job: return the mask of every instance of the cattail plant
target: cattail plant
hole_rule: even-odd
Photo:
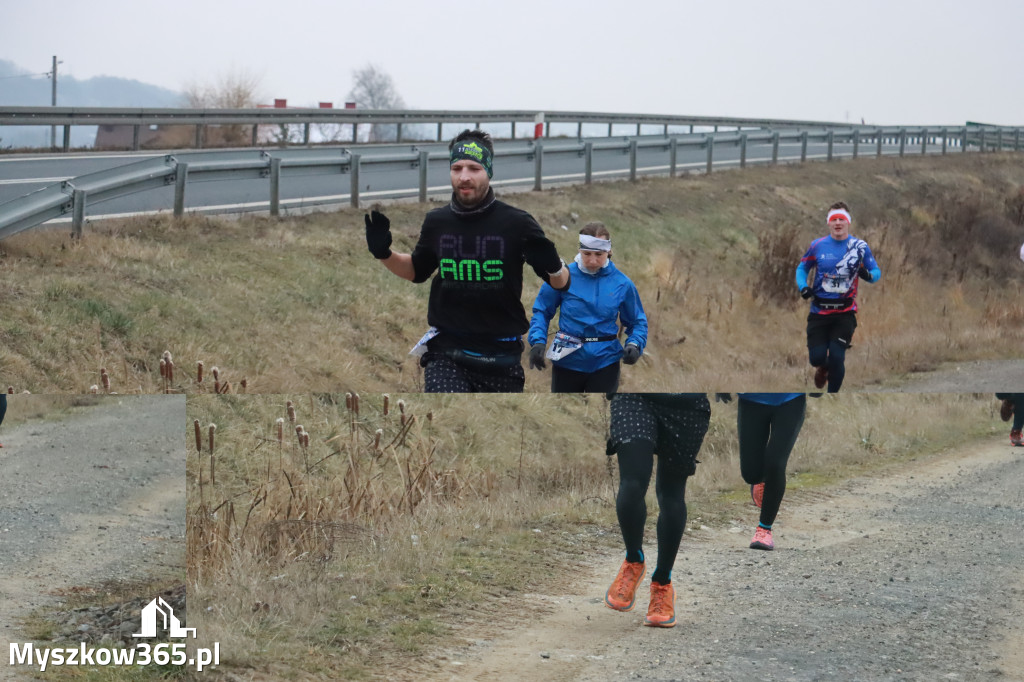
[[[210,466],[210,479],[211,485],[215,485],[215,455],[214,444],[216,425],[211,423],[208,430],[209,436]]]
[[[197,361],[197,383],[201,384],[203,381],[204,364],[202,360]]]
[[[241,393],[246,393],[247,391],[247,378],[243,378],[240,382]]]
[[[101,382],[103,389],[105,393],[110,393],[110,379],[105,368],[100,368]]]
[[[295,423],[296,419],[296,415],[294,406],[293,402],[290,400],[286,403],[288,419],[290,423]]]
[[[220,394],[221,390],[219,375],[219,368],[215,366],[211,368],[211,372],[214,378],[214,391],[216,394]]]
[[[197,453],[201,453],[202,445],[202,439],[201,428],[200,423],[198,419],[194,419],[193,426],[194,424],[195,442],[196,440]],[[212,437],[212,431],[211,433],[211,439]]]
[[[277,439],[280,447],[283,445],[283,432],[284,418],[278,418],[276,421],[276,429]]]
[[[388,417],[389,411],[389,402],[390,398],[389,394],[383,394],[383,415]]]

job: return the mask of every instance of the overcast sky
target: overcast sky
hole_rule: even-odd
[[[41,73],[49,70],[53,54],[63,61],[58,72],[82,79],[102,75],[130,78],[177,90],[212,81],[234,69],[257,77],[262,102],[284,97],[293,106],[315,106],[320,100],[341,104],[352,87],[352,71],[372,62],[390,75],[408,107],[422,109],[522,109],[785,118],[894,124],[961,124],[968,120],[1009,125],[1024,125],[1024,3],[1019,0],[789,0],[765,1],[611,0],[460,0],[175,0],[166,3],[143,0],[0,0],[0,58]]]

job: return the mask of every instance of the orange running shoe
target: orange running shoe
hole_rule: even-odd
[[[764,491],[764,483],[759,483],[751,486],[751,493],[752,501],[755,507],[760,508],[762,507],[762,503]]]
[[[605,598],[606,605],[615,610],[627,612],[634,608],[637,589],[645,574],[645,562],[629,562],[624,560],[615,579],[607,591]]]
[[[1017,446],[1024,446],[1024,435],[1022,435],[1022,431],[1018,429],[1010,431],[1010,441],[1012,445]]]
[[[828,377],[828,371],[827,366],[821,366],[816,368],[813,380],[816,388],[822,388],[826,385]]]
[[[651,581],[651,597],[648,612],[643,625],[654,627],[672,627],[676,624],[674,610],[675,592],[672,583],[665,585]]]
[[[758,549],[770,551],[774,549],[774,545],[771,530],[758,525],[755,531],[753,538],[750,544],[750,549]]]
[[[1000,416],[1002,421],[1007,422],[1013,416],[1014,410],[1014,403],[1009,400],[1003,399],[1000,408]]]

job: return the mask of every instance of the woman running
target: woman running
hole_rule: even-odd
[[[675,594],[671,579],[671,573],[686,524],[685,490],[687,478],[695,472],[698,454],[709,425],[710,405],[704,394],[615,394],[611,401],[611,435],[608,445],[608,455],[617,453],[620,476],[616,505],[617,514],[626,550],[626,557],[605,596],[605,604],[614,610],[629,611],[634,607],[637,589],[645,573],[646,559],[643,549],[643,536],[647,513],[645,499],[657,452],[656,494],[659,506],[657,525],[658,561],[651,577],[651,594],[645,625],[656,627],[671,627],[675,625],[674,604]]]
[[[799,393],[739,393],[737,422],[739,442],[741,474],[744,480],[751,485],[751,494],[754,505],[760,508],[760,520],[750,545],[751,549],[774,550],[772,527],[779,510],[786,488],[786,468],[789,457],[803,424],[806,406],[806,395]]]
[[[647,336],[647,321],[636,286],[612,263],[610,233],[601,222],[588,223],[580,232],[579,250],[574,263],[569,265],[570,283],[568,290],[559,291],[543,283],[534,302],[528,338],[530,344],[529,367],[541,370],[545,368],[545,358],[552,360],[551,392],[613,392],[617,390],[620,374],[620,359],[626,364],[636,364],[644,349]],[[545,353],[549,324],[560,308],[559,327],[550,350]],[[619,320],[626,332],[625,349],[618,339]]]
[[[1021,433],[1024,428],[1024,393],[996,393],[996,397],[1002,401],[1000,412],[1001,419],[1005,422],[1013,418],[1010,434],[1010,441],[1013,446],[1024,446],[1024,434]]]
[[[810,364],[815,367],[814,384],[818,389],[828,384],[828,392],[838,392],[845,376],[845,352],[851,345],[853,333],[857,325],[856,315],[857,307],[856,300],[858,277],[870,283],[880,280],[881,272],[866,242],[850,235],[849,230],[852,219],[847,205],[843,202],[836,202],[830,208],[826,217],[830,235],[814,240],[796,268],[796,283],[802,297],[812,299],[806,332]],[[808,284],[808,276],[812,267],[815,271],[813,282]]]

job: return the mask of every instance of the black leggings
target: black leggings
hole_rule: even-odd
[[[593,372],[583,372],[561,368],[552,362],[552,376],[551,389],[552,393],[577,393],[588,392],[613,393],[617,391],[620,377],[620,363],[617,361],[609,365]]]
[[[7,393],[0,393],[0,424],[2,424],[7,408]]]
[[[738,403],[738,429],[741,473],[744,480],[751,485],[765,483],[760,516],[761,524],[770,528],[777,515],[786,487],[786,464],[803,424],[806,405],[806,396],[800,396],[780,405],[767,405],[739,398]]]
[[[616,503],[617,516],[627,552],[627,560],[639,561],[642,556],[643,534],[647,516],[645,497],[651,477],[654,458],[654,443],[646,440],[636,440],[619,444],[617,449],[620,477],[620,482]],[[681,463],[659,457],[656,478],[656,494],[659,506],[657,525],[658,558],[652,580],[661,584],[668,584],[671,579],[671,573],[685,527],[687,512],[685,501],[685,489],[687,476]]]

